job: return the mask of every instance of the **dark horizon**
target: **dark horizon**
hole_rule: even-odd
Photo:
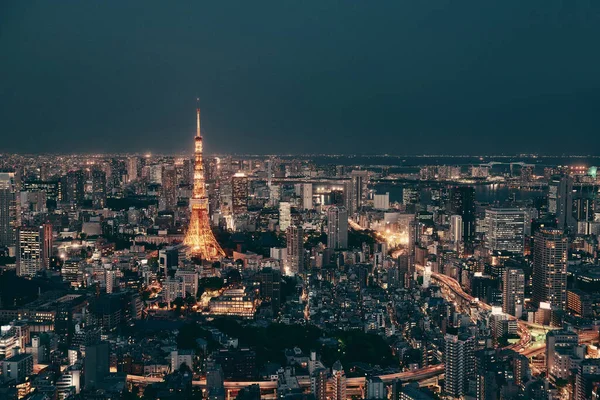
[[[192,153],[196,100],[200,96],[206,151],[210,154],[388,154],[411,155],[529,153],[554,155],[583,153],[600,148],[600,74],[600,53],[593,51],[600,33],[600,3],[556,0],[520,4],[440,1],[430,4],[391,0],[375,3],[236,3],[231,7],[219,4],[120,3],[4,2],[0,7],[0,44],[6,57],[0,65],[0,128],[3,153]]]

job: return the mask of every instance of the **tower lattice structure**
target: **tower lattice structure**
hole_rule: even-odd
[[[217,260],[226,255],[214,236],[209,223],[208,200],[206,193],[203,159],[203,144],[200,128],[200,109],[197,107],[197,130],[195,138],[195,153],[194,176],[194,182],[192,198],[190,199],[191,215],[189,224],[184,241],[184,244],[189,247],[193,255],[206,260]]]

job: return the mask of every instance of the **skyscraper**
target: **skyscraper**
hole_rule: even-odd
[[[460,187],[455,187],[451,190],[450,207],[452,213],[461,216],[463,225],[463,241],[466,248],[470,248],[472,244],[475,234],[475,191],[473,187],[467,186],[458,186]]]
[[[303,209],[307,210],[311,210],[314,208],[313,203],[313,187],[312,183],[303,183],[302,186],[302,199]]]
[[[463,242],[463,223],[461,215],[452,215],[450,218],[450,239],[453,244],[455,249],[457,248],[459,244]]]
[[[139,158],[136,156],[132,156],[128,158],[127,163],[127,174],[128,182],[133,182],[137,180],[139,176],[139,172],[140,168]]]
[[[539,306],[540,302],[548,302],[554,308],[564,310],[566,306],[567,261],[568,251],[568,239],[560,230],[550,229],[545,229],[537,231],[534,240],[533,277],[533,286],[532,299],[535,304]]]
[[[53,245],[53,228],[51,223],[47,222],[41,226],[42,236],[42,260],[43,268],[49,268],[50,264],[50,258],[52,257]]]
[[[346,249],[348,246],[348,214],[345,207],[334,207],[329,208],[327,213],[328,219],[328,227],[327,246],[331,249]]]
[[[224,252],[214,236],[209,223],[208,206],[208,199],[206,193],[204,174],[203,157],[203,143],[200,128],[200,109],[197,107],[197,130],[195,140],[194,184],[192,197],[190,200],[191,216],[187,232],[183,243],[190,248],[193,254],[207,260],[215,260],[225,256]]]
[[[503,305],[502,310],[503,312],[520,318],[521,316],[524,303],[524,281],[525,279],[523,270],[518,268],[511,267],[507,267],[504,272],[503,277]]]
[[[491,250],[506,251],[516,254],[523,254],[524,246],[524,237],[525,221],[526,215],[525,210],[514,208],[494,208],[485,211],[485,217],[487,229],[486,238],[487,247]]]
[[[17,275],[32,277],[36,275],[36,273],[44,268],[49,264],[45,247],[47,244],[44,236],[46,232],[43,225],[35,227],[22,227],[18,229],[17,256]]]
[[[104,208],[106,204],[106,196],[107,192],[106,179],[106,174],[103,170],[95,169],[91,171],[92,203],[95,208]]]
[[[368,171],[360,170],[351,171],[350,177],[350,181],[346,182],[344,186],[345,205],[348,212],[351,215],[359,211],[363,207],[368,195]]]
[[[84,194],[85,178],[83,170],[77,170],[73,171],[69,171],[61,180],[62,192],[62,202],[69,202],[73,204],[81,204],[84,199]]]
[[[287,258],[284,270],[286,275],[294,275],[303,273],[304,259],[304,250],[303,229],[299,226],[289,226],[287,230]]]
[[[17,199],[16,195],[15,176],[14,172],[4,172],[0,174],[0,246],[15,246],[16,242],[16,229],[19,224],[19,216]]]
[[[332,371],[332,387],[333,393],[332,400],[346,400],[346,391],[347,385],[345,373],[340,361],[338,360],[333,364]]]
[[[445,350],[444,354],[445,360],[445,377],[444,392],[449,396],[458,398],[464,396],[467,392],[467,386],[469,377],[474,373],[475,362],[474,355],[474,348],[475,338],[464,334],[459,335],[445,334]]]
[[[176,209],[177,203],[177,187],[178,189],[176,168],[172,165],[167,165],[162,169],[161,190],[161,195],[160,204],[162,210],[172,211]]]
[[[240,172],[233,175],[232,180],[232,210],[234,214],[239,214],[246,213],[248,209],[248,195],[249,191],[248,184],[248,178],[246,174]]]
[[[562,176],[553,176],[549,182],[548,187],[548,211],[556,216],[557,220],[557,227],[563,230],[576,228],[576,222],[573,217],[572,212],[573,200],[572,202],[573,190],[573,179],[567,175]]]

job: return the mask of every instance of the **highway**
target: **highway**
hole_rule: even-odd
[[[531,345],[531,334],[530,329],[542,329],[548,331],[556,328],[522,321],[513,316],[508,317],[517,321],[517,330],[520,337],[520,341],[504,348],[519,352],[529,358],[545,352],[545,343],[541,345],[537,344]],[[444,374],[444,365],[440,364],[415,370],[383,375],[378,376],[385,382],[389,382],[398,379],[405,382],[429,379]],[[432,272],[432,278],[441,285],[450,290],[457,296],[471,304],[477,304],[479,308],[488,311],[492,309],[490,305],[475,298],[464,291],[455,279],[443,274]],[[253,384],[257,384],[264,390],[275,390],[277,386],[277,381],[245,381],[241,382],[231,381],[225,381],[224,385],[226,390],[238,390]],[[148,384],[162,381],[162,378],[127,375],[127,380],[131,382]],[[598,332],[592,331],[580,332],[580,343],[588,343],[598,339]],[[346,380],[348,388],[359,388],[365,385],[365,377],[353,377]],[[299,380],[300,386],[304,388],[310,387],[310,379],[302,376]],[[206,386],[206,379],[193,381],[193,385],[202,387]],[[423,269],[422,265],[416,268]]]

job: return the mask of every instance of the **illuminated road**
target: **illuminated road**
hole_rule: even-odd
[[[513,316],[508,317],[517,321],[517,330],[520,337],[519,342],[504,348],[514,350],[528,357],[532,357],[545,352],[545,343],[531,345],[531,334],[530,329],[535,329],[548,331],[556,328],[541,325],[519,320]],[[388,382],[399,379],[405,382],[426,380],[444,374],[444,365],[440,364],[411,371],[407,371],[379,376],[384,382]],[[477,304],[480,309],[487,310],[493,309],[490,305],[481,301],[466,293],[455,279],[439,273],[432,272],[432,278],[440,284],[451,290],[454,294],[470,304]],[[224,381],[225,390],[238,390],[253,384],[257,384],[264,390],[275,390],[277,386],[277,381],[246,381],[242,382]],[[131,382],[149,384],[163,381],[162,378],[127,375],[127,380]],[[592,331],[580,332],[580,343],[586,343],[598,340],[598,332]],[[359,388],[365,385],[365,377],[347,378],[347,388]],[[304,388],[310,387],[310,378],[299,378],[299,385]],[[193,385],[206,387],[206,379],[193,381]],[[416,268],[423,269],[422,265]]]
[[[389,382],[395,379],[399,379],[403,381],[416,381],[431,378],[444,373],[444,366],[442,364],[416,370],[383,375],[378,376],[385,382]],[[245,381],[241,382],[229,381],[224,382],[225,389],[232,389],[237,390],[257,383],[263,390],[273,390],[277,388],[277,381]],[[136,375],[127,375],[127,381],[134,383],[143,383],[148,384],[162,382],[163,378],[153,377],[147,377]],[[347,378],[347,387],[362,387],[365,383],[365,377]],[[299,378],[299,384],[303,387],[310,387],[310,378]],[[206,379],[193,381],[193,385],[202,387],[206,386]]]

